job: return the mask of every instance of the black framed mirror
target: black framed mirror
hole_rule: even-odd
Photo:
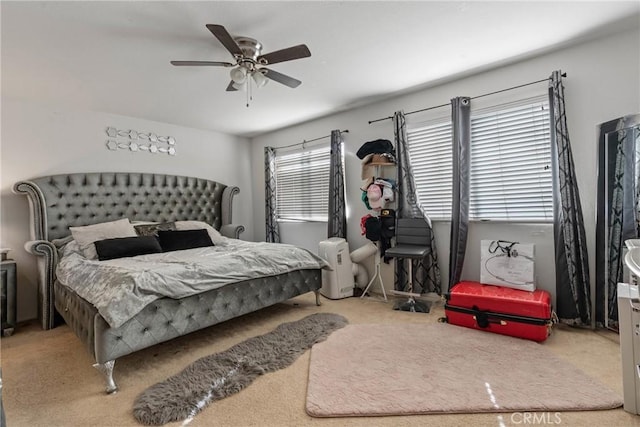
[[[640,235],[640,114],[633,114],[602,123],[598,127],[598,173],[596,235],[596,276],[595,309],[597,325],[618,331],[617,283],[625,281],[623,265],[626,250],[625,241],[629,239],[638,239]]]

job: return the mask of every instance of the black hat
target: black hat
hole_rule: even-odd
[[[376,154],[391,153],[395,158],[395,151],[392,144],[389,140],[381,139],[376,140],[367,142],[362,145],[356,154],[359,159],[362,159],[369,154]]]

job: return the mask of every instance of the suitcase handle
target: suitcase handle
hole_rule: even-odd
[[[489,319],[489,317],[485,315],[480,315],[480,317],[474,315],[473,318],[475,320],[479,327],[484,328],[489,327],[489,323],[499,324],[503,326],[507,325],[507,322],[503,320],[493,320]]]
[[[490,314],[484,311],[480,310],[477,306],[473,306],[472,309],[476,314],[472,316],[480,328],[485,328],[489,327],[491,323],[496,324],[503,326],[507,325],[506,321],[499,319],[491,319]]]

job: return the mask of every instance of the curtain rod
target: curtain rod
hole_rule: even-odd
[[[307,143],[312,142],[326,138],[331,137],[331,133],[327,135],[309,140],[304,140],[300,143],[297,143],[289,145],[277,147],[273,148],[277,150],[279,149],[288,148],[300,145],[303,145]],[[344,130],[339,131],[342,133],[349,133],[348,129]]]
[[[519,85],[504,89],[488,93],[475,96],[469,99],[475,99],[499,93],[523,87],[547,81],[550,79],[548,78],[536,81]],[[409,112],[405,113],[405,115],[408,115],[420,112],[422,112],[451,105],[450,103],[448,103],[439,105],[422,109]],[[371,124],[380,121],[391,119],[394,118],[391,116],[370,121],[367,123]],[[567,77],[567,72],[561,74],[562,77]]]

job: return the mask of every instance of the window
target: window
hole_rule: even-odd
[[[328,199],[330,168],[330,146],[308,150],[277,154],[275,164],[276,186],[276,201],[277,217],[279,221],[328,221]]]
[[[553,220],[553,213],[550,138],[548,103],[545,96],[474,112],[471,117],[470,209],[469,216],[471,220],[496,220],[549,222]],[[451,211],[452,166],[451,143],[451,119],[442,120],[413,126],[407,130],[410,154],[420,202],[432,219],[449,219]]]
[[[478,220],[486,219],[536,221],[553,221],[553,211],[549,117],[548,102],[543,100],[496,111],[482,112],[471,116],[471,164],[470,187],[470,218]]]
[[[452,204],[452,152],[451,148],[452,134],[452,128],[450,120],[444,118],[443,121],[423,125],[419,127],[407,130],[408,142],[412,168],[419,201],[431,219],[450,219]]]

